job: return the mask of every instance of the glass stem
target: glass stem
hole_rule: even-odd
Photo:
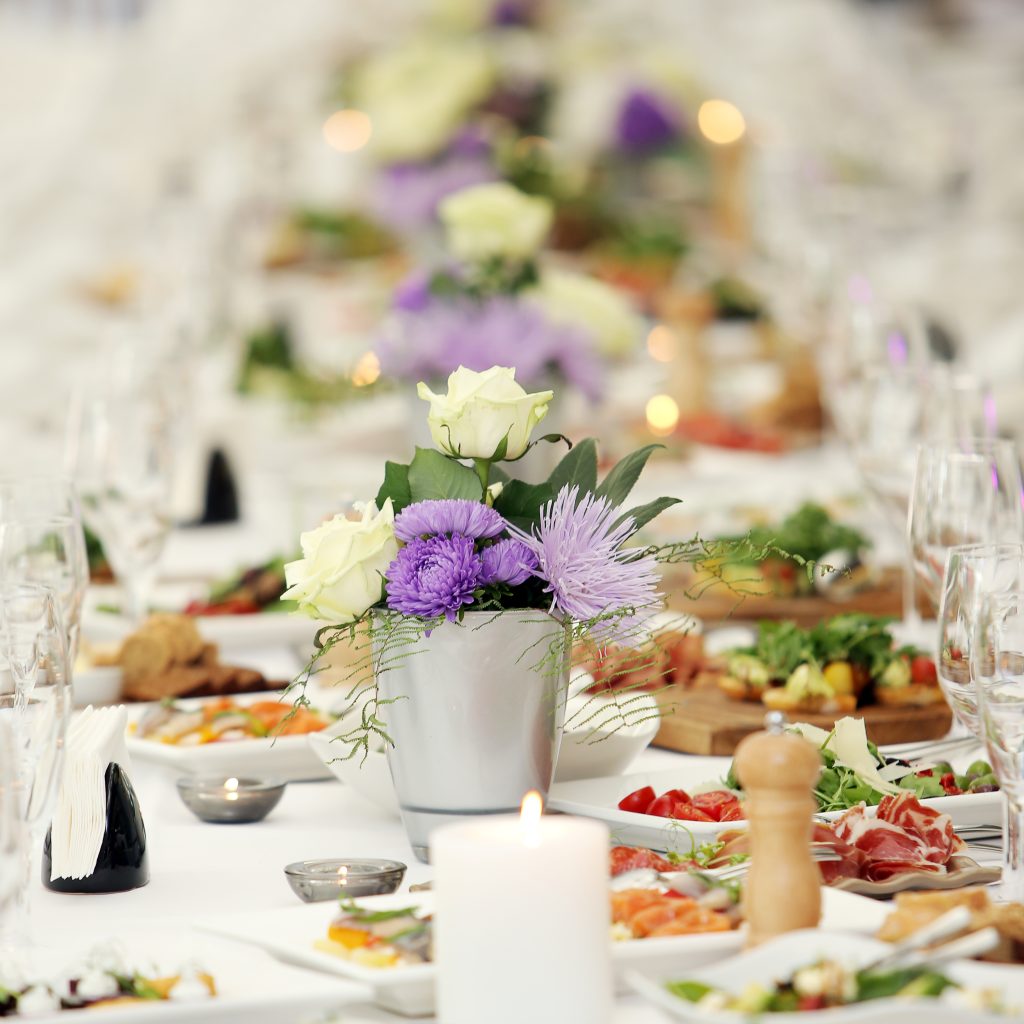
[[[13,966],[18,972],[28,972],[31,968],[33,941],[31,926],[31,901],[33,854],[34,845],[31,830],[26,826],[22,826],[21,847],[18,858],[19,866],[18,884],[2,919],[3,923],[0,929],[0,962]]]
[[[148,616],[150,592],[151,591],[149,573],[134,573],[125,583],[125,591],[128,616],[134,625],[141,625]]]
[[[1000,898],[1007,901],[1019,902],[1024,901],[1024,806],[1007,794],[1004,803],[1004,823],[1002,880],[999,890]]]
[[[912,634],[916,636],[916,630],[921,626],[921,620],[918,611],[916,595],[915,572],[912,553],[908,542],[905,549],[905,553],[902,578],[903,590],[903,596],[902,601],[904,622],[909,628]]]

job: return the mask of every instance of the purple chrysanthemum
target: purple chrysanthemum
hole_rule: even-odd
[[[394,524],[395,534],[400,541],[409,542],[418,537],[457,534],[474,540],[494,538],[506,530],[506,522],[499,512],[481,502],[462,499],[437,499],[417,502],[408,506],[396,516]]]
[[[520,540],[510,538],[501,540],[481,551],[482,570],[479,583],[486,585],[496,583],[503,583],[513,586],[521,584],[533,574],[539,564],[535,552]]]
[[[472,539],[457,534],[452,536],[435,536],[428,539],[415,538],[403,548],[389,566],[386,575],[388,607],[405,615],[433,618],[443,614],[449,620],[453,620],[461,606],[473,603],[473,592],[478,585],[482,567]]]
[[[620,110],[617,125],[617,137],[621,148],[633,152],[644,152],[664,147],[676,140],[681,135],[677,112],[665,102],[663,98],[648,89],[635,87],[627,95]]]
[[[552,594],[552,608],[580,622],[590,622],[609,616],[595,625],[592,631],[600,642],[614,641],[629,646],[634,644],[644,609],[649,610],[660,601],[656,563],[651,556],[637,558],[635,552],[621,548],[635,530],[630,517],[616,526],[617,512],[606,500],[588,493],[577,503],[579,488],[564,486],[554,500],[541,507],[539,524],[530,536],[510,525],[509,532],[532,550],[539,561],[535,574],[547,583],[545,589]]]
[[[452,146],[434,160],[416,163],[395,164],[383,169],[375,184],[375,193],[371,201],[375,215],[381,222],[399,232],[421,229],[435,222],[438,204],[449,195],[471,186],[496,180],[497,174],[487,149],[477,143],[475,137],[466,133],[453,142]]]
[[[387,331],[374,346],[384,374],[408,380],[443,380],[460,365],[481,372],[495,365],[516,367],[516,379],[526,387],[544,387],[555,373],[594,400],[601,397],[603,370],[591,336],[584,329],[551,321],[537,305],[508,296],[495,296],[481,301],[432,297],[425,307],[412,312],[398,310]]]

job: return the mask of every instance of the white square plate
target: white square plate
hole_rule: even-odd
[[[216,775],[273,779],[288,782],[317,780],[331,778],[331,772],[310,747],[306,735],[284,736],[276,738],[256,738],[191,746],[177,746],[139,737],[129,730],[127,744],[131,757],[166,767],[178,775]],[[235,698],[242,705],[275,698],[275,692],[241,695]],[[129,723],[137,722],[153,704],[129,705]],[[184,708],[201,707],[204,703],[220,698],[198,698],[176,702]]]
[[[669,993],[664,986],[668,981],[689,980],[700,981],[736,995],[748,984],[755,981],[768,986],[791,975],[794,970],[823,958],[823,938],[820,930],[805,930],[784,935],[760,947],[691,972],[676,969],[652,976],[649,972],[632,972],[627,979],[629,986],[672,1018],[697,1024],[736,1024],[753,1019],[749,1015],[728,1011],[709,1011]],[[757,1019],[845,1024],[886,1024],[932,1022],[997,1021],[1011,1019],[952,1006],[938,999],[914,1000],[885,999],[825,1010],[760,1015]],[[1019,968],[960,960],[944,966],[941,971],[966,986],[1000,989],[1007,1004],[1020,1008],[1024,1002],[1024,973]],[[892,946],[862,935],[839,933],[828,935],[827,957],[854,965],[863,964],[885,953]]]
[[[552,809],[605,822],[611,828],[613,841],[620,844],[646,846],[652,849],[685,854],[695,840],[699,844],[726,830],[747,827],[746,821],[712,822],[679,821],[619,810],[617,805],[629,793],[650,784],[657,794],[676,787],[689,792],[722,782],[729,769],[730,758],[693,757],[680,758],[679,767],[667,770],[554,783],[549,792],[548,806]],[[927,799],[922,803],[952,817],[955,828],[1001,822],[1001,793],[994,792]],[[823,813],[822,818],[834,821],[843,811]],[[868,814],[874,814],[874,808],[868,808]]]
[[[326,936],[327,928],[337,911],[321,903],[287,909],[206,919],[197,925],[204,930],[262,948],[286,962],[371,985],[378,1005],[405,1015],[425,1015],[433,1012],[436,966],[430,963],[388,968],[369,968],[315,949],[313,942]],[[743,929],[738,931],[615,942],[612,947],[613,961],[619,980],[627,970],[637,970],[647,974],[663,974],[718,961],[742,948]],[[887,914],[886,908],[869,898],[823,888],[823,926],[875,932]],[[360,906],[381,910],[415,906],[428,913],[435,907],[432,892],[373,897],[357,901]]]

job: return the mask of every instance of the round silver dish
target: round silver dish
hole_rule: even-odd
[[[366,858],[309,860],[286,865],[284,871],[289,884],[298,897],[305,902],[317,902],[342,898],[389,894],[395,892],[400,886],[407,868],[404,863],[392,860]]]
[[[285,783],[275,780],[263,780],[248,778],[227,779],[222,776],[187,776],[177,780],[177,789],[184,803],[202,821],[212,823],[250,823],[259,821],[266,817],[280,800],[285,788]],[[227,783],[234,783],[230,789]]]

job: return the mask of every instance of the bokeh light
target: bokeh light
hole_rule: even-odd
[[[711,99],[702,103],[698,111],[698,126],[704,137],[714,144],[727,145],[738,141],[745,133],[746,123],[742,114],[736,106],[727,100]]]
[[[670,363],[676,358],[678,347],[678,339],[675,332],[666,325],[658,324],[652,328],[648,335],[646,344],[648,353],[654,360],[664,363]]]
[[[357,362],[352,373],[352,381],[355,386],[360,387],[367,386],[374,383],[379,377],[381,372],[380,361],[376,354],[372,350],[366,352]]]
[[[677,403],[670,395],[660,394],[651,398],[646,404],[646,417],[649,428],[654,435],[661,436],[667,436],[673,432],[680,418],[679,408]]]
[[[323,136],[328,145],[340,152],[354,152],[364,147],[368,142],[372,134],[372,125],[369,116],[362,111],[355,109],[341,109],[330,115],[323,127]]]

